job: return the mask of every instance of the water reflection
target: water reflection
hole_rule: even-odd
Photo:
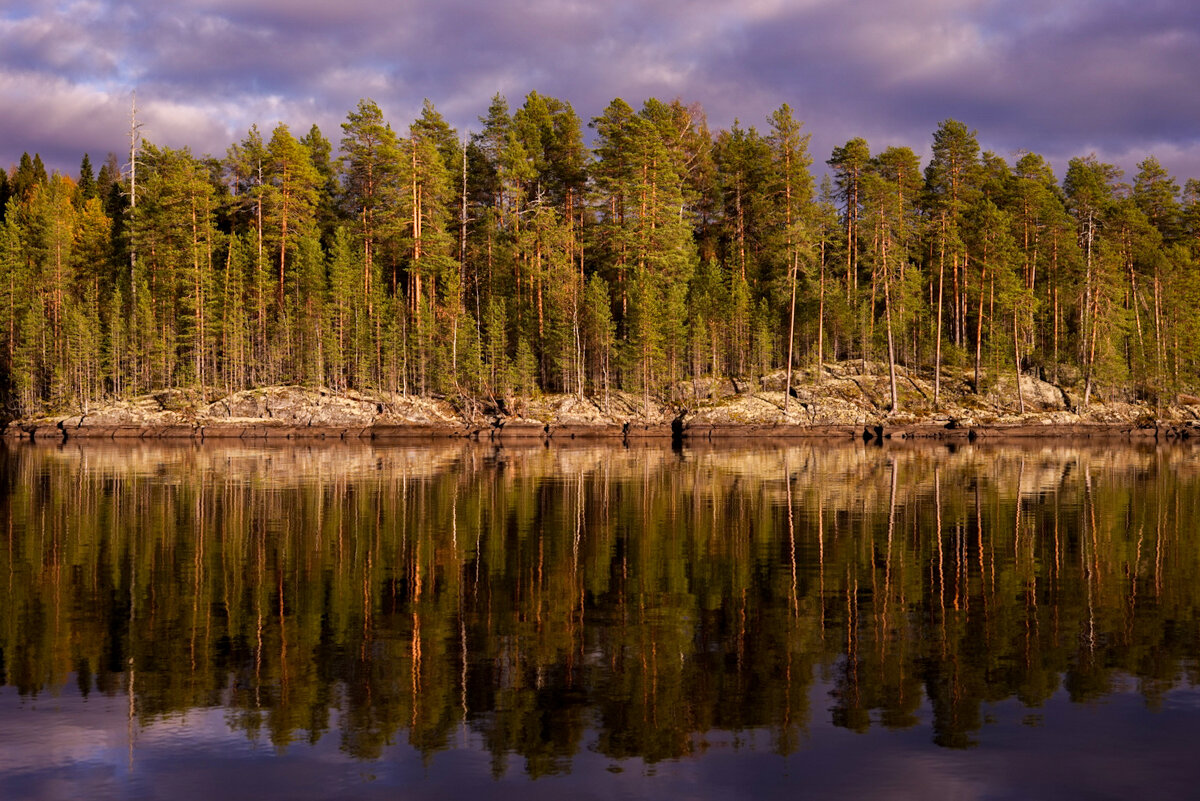
[[[757,745],[785,755],[805,746],[813,727],[925,731],[925,740],[956,749],[976,744],[995,703],[1019,702],[1023,723],[1041,723],[1039,708],[1057,694],[1092,702],[1133,686],[1151,708],[1161,708],[1168,690],[1199,678],[1200,459],[1189,449],[863,447],[819,445],[675,451],[660,447],[504,448],[445,442],[424,447],[183,445],[10,447],[0,455],[0,577],[8,600],[0,610],[0,679],[27,700],[72,684],[80,695],[127,701],[130,735],[199,710],[222,710],[228,726],[283,753],[292,743],[334,742],[352,757],[373,760],[398,739],[428,756],[469,738],[491,755],[494,776],[509,770],[513,754],[531,776],[566,772],[585,748],[613,760],[661,761],[701,753],[712,742],[758,731]]]

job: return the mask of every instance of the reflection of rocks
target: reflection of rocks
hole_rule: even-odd
[[[719,379],[694,380],[677,385],[672,402],[615,390],[599,396],[545,395],[513,401],[487,415],[460,412],[449,401],[384,392],[338,391],[300,387],[270,387],[244,391],[213,400],[198,391],[168,390],[129,400],[113,402],[79,415],[16,421],[6,428],[9,437],[55,440],[66,438],[190,438],[324,440],[462,437],[497,441],[602,438],[633,440],[713,440],[799,438],[887,440],[914,439],[1036,438],[1050,436],[1185,439],[1200,434],[1200,404],[1183,395],[1179,406],[1156,410],[1143,404],[1094,402],[1085,412],[1077,411],[1078,396],[1064,387],[1022,375],[1019,396],[1013,375],[986,381],[981,394],[974,393],[971,372],[948,370],[943,375],[939,405],[933,406],[934,386],[927,376],[900,369],[897,375],[901,412],[888,411],[890,391],[886,365],[855,361],[826,365],[819,377],[812,370],[794,372],[789,398],[785,393],[785,375],[781,370],[752,383]]]
[[[387,759],[385,744],[406,741],[429,762],[466,739],[483,744],[502,768],[525,754],[528,772],[569,769],[576,754],[649,765],[754,733],[763,747],[798,747],[834,726],[895,728],[910,752],[917,739],[965,746],[996,704],[1061,712],[1067,699],[1098,706],[1110,692],[1141,692],[1151,710],[1195,668],[1198,552],[1193,530],[1198,462],[1189,448],[1112,447],[1094,442],[953,443],[756,441],[747,447],[568,444],[548,447],[538,438],[486,442],[444,438],[423,443],[136,442],[8,447],[5,469],[8,546],[0,551],[7,603],[0,606],[0,638],[9,706],[54,699],[68,680],[100,700],[128,690],[131,717],[120,729],[149,743],[160,720],[186,735],[188,721],[212,712],[256,750],[328,739],[354,760]]]
[[[851,438],[839,443],[808,440],[761,439],[749,444],[723,440],[689,442],[677,451],[652,438],[630,442],[631,447],[595,440],[568,440],[548,447],[541,439],[519,438],[484,443],[461,437],[429,441],[407,439],[342,442],[219,439],[203,444],[185,439],[68,442],[57,448],[36,449],[42,459],[74,464],[86,453],[88,470],[153,477],[162,482],[186,484],[197,479],[240,482],[244,477],[278,486],[300,485],[306,482],[379,477],[428,478],[466,469],[500,468],[509,479],[538,481],[548,476],[571,481],[593,474],[624,480],[648,478],[671,471],[680,463],[697,466],[700,472],[684,471],[676,479],[717,485],[729,481],[778,502],[787,496],[783,476],[793,476],[793,492],[805,487],[853,507],[862,498],[888,492],[893,468],[903,479],[896,500],[902,504],[933,495],[936,481],[951,486],[969,475],[982,475],[1006,493],[1028,495],[1052,489],[1080,469],[1110,476],[1143,474],[1162,469],[1174,475],[1195,475],[1200,469],[1192,448],[1114,447],[1102,441],[1069,442],[980,440],[946,445],[925,441],[890,441],[881,449]]]

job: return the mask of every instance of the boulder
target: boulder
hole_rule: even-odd
[[[630,422],[625,428],[624,435],[626,439],[672,439],[675,435],[675,426],[668,424],[656,424],[634,423]]]
[[[493,429],[491,436],[493,440],[518,439],[526,440],[531,439],[544,439],[548,434],[549,426],[541,421],[519,418],[503,421],[499,426]]]
[[[621,438],[624,434],[624,426],[615,424],[551,424],[548,428],[548,434],[554,440],[578,439]]]
[[[460,437],[464,433],[462,428],[445,425],[411,424],[401,425],[377,424],[368,429],[373,440],[388,440],[422,438]]]

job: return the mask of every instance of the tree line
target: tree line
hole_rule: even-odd
[[[36,154],[0,175],[0,387],[9,415],[85,409],[93,402],[179,386],[217,393],[285,382],[447,397],[466,413],[509,407],[515,398],[545,391],[602,397],[617,389],[680,404],[699,378],[733,378],[752,383],[783,369],[787,381],[821,381],[821,365],[840,359],[890,371],[894,409],[898,369],[932,377],[937,405],[946,368],[966,369],[977,393],[1005,375],[1031,374],[1076,389],[1084,407],[1097,397],[1168,404],[1197,386],[1200,351],[1200,180],[1179,184],[1151,155],[1127,184],[1120,170],[1091,156],[1072,159],[1061,182],[1037,153],[1007,159],[980,149],[976,132],[954,119],[938,125],[927,165],[909,147],[872,148],[860,137],[832,149],[825,180],[814,182],[808,135],[787,104],[772,113],[764,125],[710,131],[700,106],[649,99],[637,110],[618,98],[587,124],[594,146],[585,145],[584,125],[568,102],[532,92],[515,111],[497,95],[471,136],[460,136],[429,102],[404,131],[391,127],[374,101],[362,100],[346,117],[336,146],[315,125],[300,138],[281,123],[267,135],[255,125],[220,158],[156,146],[132,129],[128,164],[112,153],[97,172],[85,154],[78,176],[49,174]]]

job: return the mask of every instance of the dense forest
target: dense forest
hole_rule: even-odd
[[[869,369],[905,368],[933,377],[937,396],[943,367],[968,370],[979,393],[999,374],[1032,373],[1078,390],[1085,406],[1095,397],[1165,403],[1200,384],[1200,180],[1180,184],[1149,156],[1127,184],[1121,171],[1090,156],[1071,159],[1061,183],[1041,156],[1024,152],[1011,163],[979,146],[974,130],[948,119],[935,130],[928,165],[906,146],[875,151],[860,137],[835,148],[825,161],[829,177],[816,185],[804,126],[784,104],[759,128],[734,125],[713,133],[698,106],[650,99],[638,111],[618,98],[585,128],[568,102],[531,92],[515,111],[497,95],[476,132],[464,139],[427,101],[420,117],[398,133],[369,99],[348,114],[336,146],[315,126],[299,138],[282,123],[267,135],[255,126],[220,158],[150,144],[133,120],[128,155],[110,154],[97,172],[85,154],[78,176],[49,175],[37,155],[0,174],[0,317],[0,386],[8,416],[87,409],[90,403],[176,386],[215,393],[285,383],[444,396],[466,411],[502,407],[511,396],[547,392],[595,394],[617,388],[672,402],[686,379],[723,375],[753,382],[769,373],[853,358]]]

